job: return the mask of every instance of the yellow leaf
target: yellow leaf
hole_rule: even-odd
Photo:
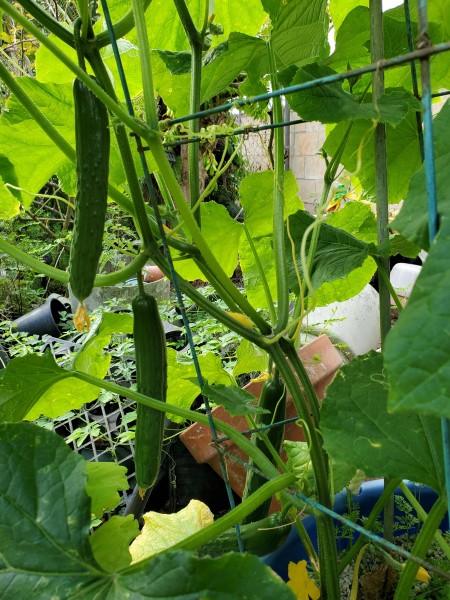
[[[299,600],[319,600],[320,596],[320,590],[311,578],[306,565],[306,561],[302,560],[296,564],[292,562],[289,563],[288,568],[288,572],[289,580],[287,584],[296,595]]]
[[[0,32],[0,39],[7,43],[11,43],[13,41],[13,37],[7,33],[5,32]]]
[[[183,509],[177,513],[169,514],[164,514],[151,511],[143,515],[144,521],[144,525],[140,535],[136,538],[130,546],[130,551],[133,564],[164,550],[170,547],[210,524],[214,521],[214,516],[207,505],[197,500],[191,500],[189,504]]]

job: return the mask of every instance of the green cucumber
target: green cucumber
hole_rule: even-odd
[[[259,556],[263,556],[277,549],[286,539],[292,527],[292,521],[286,516],[284,516],[280,513],[275,513],[259,521],[243,525],[240,528],[241,537],[245,551]],[[238,552],[239,548],[235,529],[231,528],[198,549],[196,554],[203,556],[217,557],[227,552]]]
[[[256,426],[262,426],[285,420],[286,404],[286,387],[283,381],[276,375],[264,383],[259,400],[258,406],[268,411],[257,416],[256,421]],[[268,480],[251,469],[247,473],[247,477],[243,496],[243,500],[261,487]],[[284,426],[278,426],[266,430],[266,436],[279,454],[281,449],[284,437]],[[269,498],[252,513],[245,518],[244,523],[250,523],[261,519],[267,516],[271,502],[271,498]],[[275,464],[275,461],[267,446],[262,438],[256,434],[253,434],[252,439],[258,448]]]
[[[132,307],[134,318],[133,330],[136,360],[136,372],[137,388],[140,393],[161,401],[166,401],[167,383],[167,365],[165,333],[159,313],[156,299],[142,291],[132,300]],[[164,427],[164,412],[148,407],[138,402],[135,435],[135,465],[136,479],[141,497],[145,494],[145,491],[154,485],[160,468]]]
[[[71,246],[69,269],[69,284],[74,295],[81,304],[92,292],[102,250],[103,236],[107,207],[110,140],[108,113],[105,106],[80,79],[75,79],[73,86],[73,93],[75,110],[76,156],[77,188],[73,234]]]

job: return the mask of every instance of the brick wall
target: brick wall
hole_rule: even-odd
[[[326,166],[323,158],[318,153],[325,140],[325,129],[324,125],[318,122],[311,122],[293,125],[290,129],[289,158],[289,167],[293,172],[298,182],[300,190],[300,196],[304,203],[306,210],[313,213],[317,204],[318,204],[323,187],[323,178]],[[298,119],[298,115],[291,111],[291,120]]]

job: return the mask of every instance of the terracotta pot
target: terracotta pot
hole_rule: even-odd
[[[302,347],[299,351],[299,355],[314,387],[319,400],[323,399],[326,388],[342,364],[342,358],[327,336],[323,334]],[[180,434],[181,440],[198,463],[207,463],[221,476],[221,472],[218,453],[211,444],[211,432],[208,426],[195,423]],[[242,497],[246,476],[246,469],[228,456],[224,456],[231,488]],[[231,417],[222,406],[218,406],[212,410],[213,417],[230,424],[237,430],[241,432],[249,430],[245,417]],[[296,422],[292,422],[285,425],[285,440],[296,441],[304,441],[305,439],[301,426]],[[229,439],[221,443],[224,447],[241,461],[248,461],[248,455]],[[244,389],[259,398],[263,384],[262,382],[250,382]],[[289,394],[287,395],[286,418],[296,417],[297,413]],[[275,504],[271,508],[275,508]]]

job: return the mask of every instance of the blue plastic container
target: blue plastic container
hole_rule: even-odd
[[[288,576],[288,566],[291,561],[296,563],[302,560],[308,560],[307,554],[294,526],[285,543],[277,550],[262,560],[287,582]],[[362,484],[359,494],[350,496],[350,503],[359,505],[360,516],[368,516],[383,491],[383,480],[374,480]],[[437,498],[437,494],[429,487],[407,482],[408,486],[425,510],[429,511]],[[341,515],[350,511],[349,498],[345,491],[335,496],[334,511]],[[317,537],[315,516],[308,516],[302,521],[317,551]],[[348,545],[348,539],[337,539],[337,551],[344,551]],[[441,522],[441,530],[448,531],[448,516]],[[398,529],[394,535],[401,535],[407,531]],[[355,531],[352,539],[356,540],[360,535]],[[399,487],[394,494],[403,496]],[[396,516],[401,514],[396,505],[395,510]],[[340,522],[335,521],[336,527],[341,527]],[[415,529],[411,528],[408,533],[414,533]],[[416,515],[414,510],[412,515]]]

